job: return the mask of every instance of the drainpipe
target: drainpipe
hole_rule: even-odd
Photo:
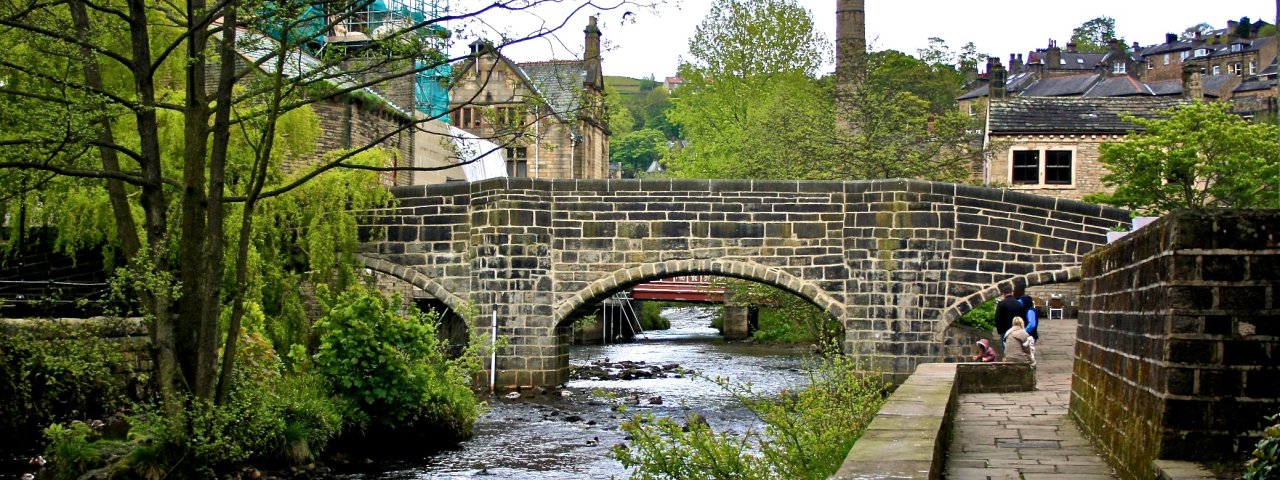
[[[494,393],[496,380],[496,351],[497,329],[497,320],[498,318],[496,308],[494,309],[492,316],[491,356],[490,371],[490,389],[491,395]]]
[[[535,132],[534,155],[534,159],[533,178],[539,178],[540,139],[540,123],[542,123],[535,112]]]

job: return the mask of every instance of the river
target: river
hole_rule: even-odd
[[[474,437],[452,450],[434,453],[421,458],[371,465],[356,472],[349,471],[336,476],[343,479],[452,479],[463,478],[540,479],[588,479],[627,478],[627,471],[608,455],[611,448],[626,441],[619,424],[638,410],[681,419],[693,412],[703,415],[714,429],[740,431],[757,426],[759,422],[724,390],[707,379],[686,375],[634,380],[573,380],[566,385],[572,396],[545,395],[517,400],[491,399],[489,411],[477,421]],[[759,392],[773,393],[803,384],[803,350],[741,343],[726,343],[708,324],[717,307],[682,307],[666,309],[661,313],[671,321],[672,329],[650,332],[627,344],[574,346],[571,352],[571,364],[578,366],[606,359],[611,362],[643,361],[650,365],[675,363],[706,376],[731,378],[736,382],[751,382]],[[603,393],[615,399],[639,399],[626,414],[615,412],[611,403],[592,392]],[[661,396],[661,405],[650,404],[650,399]]]

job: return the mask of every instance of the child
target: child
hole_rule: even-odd
[[[979,354],[972,357],[973,361],[986,362],[994,362],[997,358],[997,353],[990,345],[989,341],[986,339],[981,339],[976,342],[979,348]]]

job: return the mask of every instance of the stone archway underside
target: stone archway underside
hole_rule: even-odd
[[[849,182],[658,180],[561,180],[498,179],[472,184],[396,188],[399,206],[371,215],[362,227],[365,264],[411,282],[448,304],[468,302],[486,317],[496,311],[509,346],[498,359],[499,385],[555,385],[567,379],[569,328],[562,320],[588,301],[637,281],[683,272],[718,274],[770,283],[801,295],[838,317],[846,326],[845,352],[869,358],[870,366],[900,380],[921,363],[950,357],[952,347],[935,336],[956,312],[1002,282],[1052,279],[1078,271],[1082,256],[1105,242],[1105,231],[1129,218],[1125,211],[1072,201],[994,189],[942,183],[900,180]]]

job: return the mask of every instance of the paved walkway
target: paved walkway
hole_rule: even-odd
[[[1070,394],[1076,332],[1074,319],[1042,321],[1039,328],[1042,342],[1037,348],[1039,359],[1036,375],[1037,389],[1031,392],[995,394],[965,394],[960,397],[961,403],[955,417],[953,438],[946,462],[945,478],[953,480],[1004,479],[1032,480],[1069,479],[1093,480],[1118,478],[1095,448],[1085,439],[1067,413]]]

